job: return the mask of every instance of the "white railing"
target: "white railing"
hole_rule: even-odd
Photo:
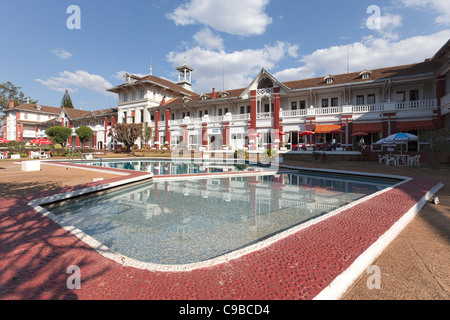
[[[169,126],[180,126],[182,124],[182,120],[181,119],[179,120],[169,120]]]
[[[281,116],[286,118],[291,117],[296,117],[305,116],[306,114],[306,109],[302,109],[300,110],[293,110],[283,111],[281,112]]]
[[[261,113],[257,114],[257,119],[269,119],[273,118],[273,113],[271,112],[267,112],[265,113]]]
[[[446,106],[448,104],[450,104],[450,93],[448,94],[442,98],[441,99],[441,104],[440,102],[441,107]]]
[[[415,101],[397,102],[396,105],[396,109],[399,110],[404,110],[425,109],[431,109],[436,107],[437,105],[437,100],[435,99],[430,99],[426,100],[419,100]]]
[[[250,114],[239,114],[235,115],[232,115],[232,120],[249,120],[250,118]]]
[[[352,112],[355,113],[363,113],[379,111],[384,111],[384,105],[382,102],[381,104],[367,105],[352,106]]]
[[[342,113],[342,107],[329,107],[327,108],[317,108],[307,109],[307,115],[325,115]]]

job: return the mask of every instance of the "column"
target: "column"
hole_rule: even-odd
[[[165,116],[166,130],[165,141],[168,148],[169,150],[170,148],[171,139],[169,123],[170,117],[170,109],[168,108],[167,107]]]
[[[202,146],[208,148],[209,144],[208,133],[208,124],[206,123],[202,123]]]
[[[8,138],[7,135],[8,122],[8,118],[9,117],[5,116],[5,124],[3,128],[3,138],[7,139]]]
[[[255,90],[251,91],[251,110],[250,121],[250,128],[256,131],[256,127],[257,111],[257,92],[258,91]]]
[[[446,77],[441,75],[436,77],[436,88],[437,108],[438,106],[437,113],[437,118],[434,122],[436,129],[441,129],[445,127],[445,121],[444,117],[441,113],[441,99],[445,96],[446,88]]]
[[[23,123],[21,123],[20,126],[20,141],[24,142],[23,141]]]
[[[104,131],[105,129],[104,136],[104,144],[103,148],[106,149],[107,145],[107,135],[108,131],[109,121],[108,117],[105,117],[105,127]]]
[[[280,88],[278,87],[276,88],[274,88],[273,103],[273,111],[274,115],[273,117],[274,121],[273,126],[274,130],[280,130],[280,111],[281,107],[280,96]]]
[[[230,144],[230,123],[228,122],[224,122],[222,125],[222,130],[223,146]]]
[[[160,150],[159,139],[160,141],[159,130],[159,126],[160,112],[159,110],[155,110],[155,118],[154,116],[155,122],[155,130],[154,128],[155,134],[155,138],[154,138],[157,151],[158,150]]]

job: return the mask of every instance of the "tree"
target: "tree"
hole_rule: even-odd
[[[135,144],[136,140],[142,135],[142,124],[125,124],[119,123],[114,125],[110,130],[110,136],[113,136],[118,142],[123,143],[126,147],[128,152],[130,152],[131,147]]]
[[[80,126],[75,132],[78,136],[80,140],[82,147],[84,147],[84,144],[90,140],[94,135],[94,134],[93,130],[89,127],[85,126]]]
[[[420,135],[420,140],[425,141],[429,143],[429,149],[431,160],[431,164],[434,169],[440,166],[438,162],[436,153],[446,152],[450,151],[450,130],[444,128],[444,129],[428,131]]]
[[[74,107],[72,103],[72,101],[67,89],[66,90],[61,102],[61,108],[69,108],[74,109]]]
[[[153,131],[152,127],[149,127],[147,123],[145,123],[142,130],[140,138],[144,146],[144,155],[145,157],[147,147],[149,142],[151,141],[153,135]]]
[[[64,147],[66,146],[67,140],[72,134],[72,130],[71,128],[56,126],[50,128],[45,131],[46,135],[49,136],[52,142],[59,144]]]
[[[20,91],[21,87],[16,86],[10,82],[0,84],[0,110],[9,108],[9,102],[14,100],[14,105],[16,106],[27,103],[28,100],[30,104],[35,104],[39,101],[33,100],[29,97],[25,97],[24,93]]]

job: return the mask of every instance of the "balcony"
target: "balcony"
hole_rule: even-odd
[[[294,110],[281,110],[280,115],[281,119],[291,119],[291,121],[309,116],[334,116],[344,114],[351,115],[374,114],[382,112],[386,112],[424,110],[431,110],[437,108],[437,99],[428,99],[422,100],[402,102],[390,102],[367,105],[351,105],[337,106],[325,108],[313,108]],[[193,125],[200,125],[203,123],[219,123],[233,121],[250,121],[250,114],[233,114],[229,113],[222,116],[210,116],[206,115],[202,118],[191,118],[187,117],[183,119],[173,120],[168,121],[170,126]],[[257,120],[269,120],[273,118],[273,112],[257,113]],[[446,107],[449,113],[450,101],[450,94],[442,98],[441,105]]]

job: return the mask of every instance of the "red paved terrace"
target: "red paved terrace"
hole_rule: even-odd
[[[187,272],[157,272],[127,267],[106,258],[72,234],[27,205],[30,200],[128,178],[129,176],[44,193],[6,199],[0,202],[0,299],[134,299],[189,299],[212,300],[233,299],[254,300],[313,299],[347,268],[431,190],[440,183],[431,179],[414,178],[396,188],[378,195],[325,220],[300,231],[260,250],[222,264]],[[81,290],[67,289],[68,269],[72,264],[81,268]],[[138,177],[139,171],[130,174]]]

